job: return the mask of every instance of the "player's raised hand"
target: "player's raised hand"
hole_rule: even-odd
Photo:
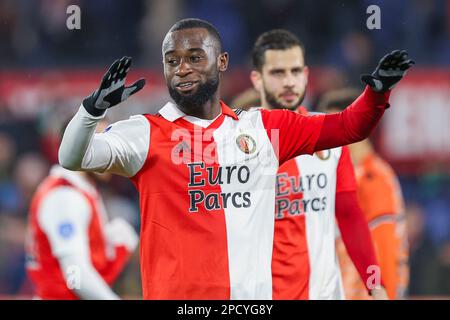
[[[380,61],[376,69],[371,75],[365,74],[361,76],[361,80],[369,86],[376,92],[385,92],[392,89],[404,76],[409,68],[415,63],[413,60],[409,59],[407,51],[403,50],[395,50],[388,54],[383,57]]]
[[[103,114],[107,108],[113,107],[125,100],[130,96],[143,88],[145,84],[145,79],[140,79],[128,87],[125,86],[126,77],[131,65],[132,61],[131,57],[124,56],[113,63],[103,77],[99,88],[96,90],[88,97],[83,100],[83,106],[92,116],[99,116]]]

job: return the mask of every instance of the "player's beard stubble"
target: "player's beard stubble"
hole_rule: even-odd
[[[300,93],[297,101],[291,105],[286,105],[279,101],[276,95],[267,89],[267,88],[264,84],[263,88],[266,100],[271,109],[283,109],[296,110],[302,103],[306,94],[306,88],[304,89],[302,93]]]
[[[169,94],[176,104],[184,109],[194,109],[199,107],[203,105],[212,98],[212,97],[217,91],[219,84],[219,72],[210,78],[203,84],[199,84],[198,88],[196,92],[192,94],[184,95],[181,94],[171,85],[168,86]]]

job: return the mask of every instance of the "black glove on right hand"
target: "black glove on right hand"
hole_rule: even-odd
[[[125,82],[127,74],[130,69],[132,58],[130,57],[124,57],[119,60],[116,60],[110,67],[103,77],[99,89],[93,92],[92,95],[83,100],[83,105],[87,112],[94,116],[99,116],[103,114],[107,108],[113,107],[125,100],[130,96],[143,88],[145,84],[145,79],[140,79],[128,87],[125,87]]]
[[[365,74],[361,76],[361,80],[369,86],[376,92],[380,92],[383,93],[391,89],[403,78],[407,71],[415,62],[408,58],[408,53],[404,50],[396,50],[384,56],[380,61],[375,71],[371,75]]]

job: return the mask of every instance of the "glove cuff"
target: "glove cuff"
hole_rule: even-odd
[[[106,109],[99,109],[95,107],[94,102],[95,101],[94,96],[96,92],[93,93],[93,94],[85,98],[82,103],[83,106],[88,113],[93,116],[96,117],[103,116],[106,111]]]

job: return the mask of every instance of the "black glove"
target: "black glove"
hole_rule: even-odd
[[[83,100],[83,105],[87,112],[94,116],[99,116],[103,114],[107,108],[113,107],[125,100],[130,96],[143,88],[145,84],[145,79],[140,79],[128,87],[125,87],[125,83],[126,77],[131,65],[132,59],[131,57],[124,57],[119,60],[116,60],[110,67],[103,77],[99,88],[88,97]]]
[[[361,81],[365,83],[373,89],[374,91],[383,93],[391,89],[403,78],[407,71],[415,62],[408,58],[408,53],[404,50],[395,50],[388,54],[383,57],[380,61],[377,67],[374,72],[370,75],[367,74],[361,75]]]

